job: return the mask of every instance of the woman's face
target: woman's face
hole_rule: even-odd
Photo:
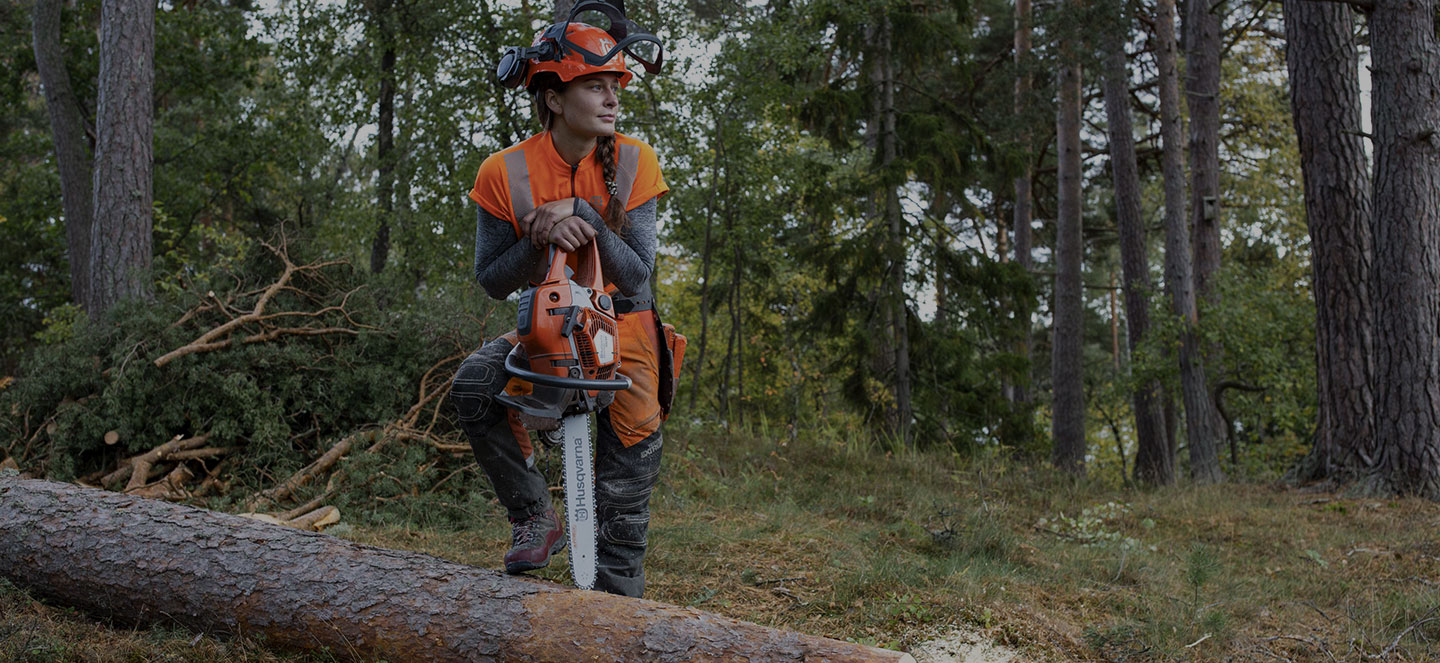
[[[589,138],[614,135],[615,123],[619,104],[620,78],[618,74],[606,72],[584,76],[572,80],[563,92],[547,91],[547,103],[555,119],[552,128],[566,130],[575,135]]]

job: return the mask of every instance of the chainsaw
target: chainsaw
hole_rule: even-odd
[[[580,252],[576,276],[567,266],[568,253],[551,245],[546,280],[522,293],[519,304],[517,331],[519,341],[506,357],[505,371],[529,385],[529,391],[507,389],[497,400],[514,409],[523,426],[547,436],[558,432],[563,449],[565,508],[572,577],[579,588],[593,589],[596,577],[597,510],[594,501],[593,445],[589,415],[611,404],[616,391],[630,388],[631,380],[618,372],[620,359],[615,302],[604,290],[597,245],[592,241]]]

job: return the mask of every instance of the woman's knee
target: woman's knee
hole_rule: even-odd
[[[638,512],[616,514],[604,520],[599,526],[600,537],[606,542],[614,546],[636,549],[643,551],[647,545],[647,534],[650,516],[647,508]]]
[[[505,408],[495,398],[504,388],[508,378],[504,368],[504,360],[512,345],[503,338],[496,338],[487,343],[463,361],[454,378],[449,394],[461,423],[482,422],[493,422],[503,416]]]

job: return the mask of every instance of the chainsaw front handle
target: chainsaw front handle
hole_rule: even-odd
[[[607,380],[562,377],[531,371],[528,362],[521,359],[517,350],[521,350],[522,346],[516,345],[506,357],[505,368],[511,375],[538,385],[589,391],[597,390],[606,391],[627,390],[632,384],[630,379],[623,375]]]
[[[593,239],[577,251],[580,259],[576,269],[575,281],[584,287],[603,292],[604,288],[597,243]],[[565,270],[569,253],[551,243],[548,250],[547,282],[557,282],[566,279]]]

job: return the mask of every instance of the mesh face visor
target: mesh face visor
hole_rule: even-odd
[[[639,62],[650,75],[658,73],[663,60],[663,47],[658,37],[624,15],[623,5],[618,6],[604,0],[583,0],[575,5],[568,22],[584,23],[604,30],[614,41],[604,53],[598,53],[583,47],[562,34],[560,41],[565,48],[578,54],[590,65],[604,64],[622,52]]]

